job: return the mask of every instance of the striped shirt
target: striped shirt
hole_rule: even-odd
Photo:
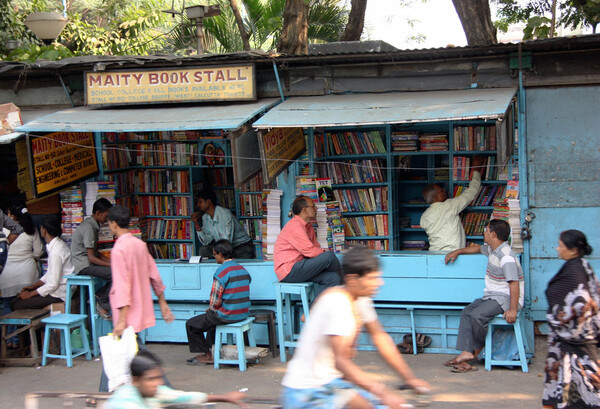
[[[488,244],[481,246],[480,252],[487,256],[488,260],[485,279],[484,299],[495,299],[505,311],[510,310],[510,298],[509,281],[519,281],[519,308],[522,308],[524,297],[524,280],[523,271],[519,260],[516,256],[507,242],[504,242],[493,251]]]
[[[249,297],[249,286],[252,279],[246,269],[234,261],[230,260],[223,263],[215,272],[213,278],[213,282],[218,282],[222,288],[221,302],[214,300],[211,293],[211,307],[213,307],[221,319],[232,322],[236,322],[246,319],[249,315],[250,298]],[[220,290],[218,285],[213,285],[213,289]]]

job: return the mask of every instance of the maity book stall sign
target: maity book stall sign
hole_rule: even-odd
[[[36,197],[55,192],[98,174],[98,167],[93,133],[89,132],[70,133],[64,132],[57,132],[38,137],[29,136],[29,146],[32,170],[31,174]]]
[[[85,85],[86,105],[115,105],[209,101],[247,101],[256,99],[254,65],[171,69],[165,70],[99,72],[86,72],[85,77]]]

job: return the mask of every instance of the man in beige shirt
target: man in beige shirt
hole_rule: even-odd
[[[477,195],[481,184],[481,177],[479,169],[483,161],[483,157],[475,156],[473,159],[473,174],[472,179],[467,189],[459,196],[455,198],[449,199],[446,190],[442,187],[436,184],[430,184],[423,189],[423,196],[425,200],[431,206],[421,215],[420,224],[427,234],[429,239],[429,251],[452,251],[466,246],[466,236],[459,215]]]

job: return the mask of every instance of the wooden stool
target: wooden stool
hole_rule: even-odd
[[[95,304],[95,280],[101,280],[91,276],[79,275],[68,275],[67,280],[66,307],[65,309],[67,313],[71,313],[71,302],[72,294],[71,290],[72,286],[80,286],[80,310],[79,315],[83,314],[89,316],[90,320],[90,334],[92,342],[92,353],[94,357],[98,356],[100,353],[98,341],[98,322],[101,318],[96,311]],[[89,312],[86,314],[86,295],[89,302]]]
[[[48,357],[66,359],[68,368],[73,366],[73,358],[85,354],[86,360],[91,360],[91,353],[88,339],[85,333],[85,321],[88,315],[82,314],[58,314],[41,320],[45,325],[45,331],[42,366],[46,366]],[[50,354],[49,349],[50,331],[55,329],[60,331],[61,343],[61,354]],[[82,342],[83,348],[79,349],[73,349],[71,343],[71,330],[80,328],[80,334]]]
[[[299,295],[302,303],[302,307],[305,318],[305,320],[309,320],[309,300],[313,293],[314,286],[313,282],[293,283],[276,282],[274,283],[276,291],[277,319],[279,345],[281,362],[286,362],[286,347],[295,347],[297,343],[296,341],[299,335],[294,333],[294,319],[292,311],[291,295]],[[284,331],[284,309],[285,308],[286,328]]]
[[[242,321],[224,325],[220,325],[216,327],[214,357],[214,369],[219,369],[220,364],[238,364],[240,371],[246,371],[247,365],[245,353],[244,332],[248,332],[249,345],[255,348],[256,344],[251,325],[254,320],[253,316]],[[223,342],[223,335],[227,335],[227,344],[233,344],[232,336],[235,335],[235,341],[238,351],[238,360],[231,360],[221,359],[221,349]]]
[[[17,310],[0,317],[1,335],[0,364],[5,365],[40,365],[41,359],[39,354],[37,340],[35,331],[42,325],[42,319],[49,316],[50,311],[45,309],[27,309],[23,310]],[[27,358],[7,358],[7,351],[6,340],[25,331],[29,331],[31,346],[30,344],[31,357]],[[20,326],[20,328],[8,334],[6,326],[10,325]]]
[[[492,356],[493,344],[492,346],[494,326],[509,326],[513,328],[517,345],[519,357],[520,365],[524,373],[528,372],[527,356],[525,351],[524,336],[521,325],[521,321],[519,315],[517,315],[516,321],[510,325],[503,317],[503,315],[498,315],[492,319],[489,323],[485,344],[485,368],[487,371],[491,371],[491,366],[494,365],[515,366],[517,361],[509,360],[511,361],[494,360]]]
[[[250,311],[250,316],[255,318],[254,323],[267,322],[268,337],[269,341],[269,346],[272,352],[273,357],[276,357],[277,351],[277,344],[275,322],[275,312],[271,310],[267,309],[255,309]]]

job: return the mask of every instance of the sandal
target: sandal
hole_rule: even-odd
[[[397,345],[398,350],[403,354],[413,354],[414,351],[412,342],[408,344],[403,342],[398,344]],[[423,347],[417,346],[417,353],[423,353],[424,349]]]
[[[415,336],[416,338],[416,343],[418,347],[423,347],[423,348],[427,347],[431,344],[432,340],[431,337],[426,335],[417,333]],[[406,334],[403,339],[404,343],[408,344],[412,344],[412,334]]]
[[[473,372],[478,371],[478,368],[470,365],[465,362],[461,362],[461,363],[455,366],[451,369],[451,372],[458,373],[462,373]]]
[[[461,361],[458,361],[457,358],[454,358],[450,360],[443,363],[444,366],[449,367],[455,367],[461,364]]]
[[[208,358],[208,357],[205,359],[198,359],[197,357],[193,357],[187,360],[186,359],[186,364],[191,365],[196,365],[194,366],[203,365],[212,365],[214,362],[214,360]]]

